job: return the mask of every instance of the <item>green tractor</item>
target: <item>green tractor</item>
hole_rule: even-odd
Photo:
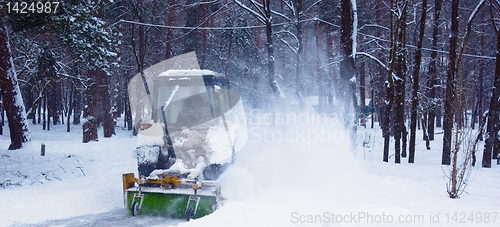
[[[138,177],[133,173],[123,174],[123,186],[125,202],[132,215],[151,215],[190,219],[204,216],[213,212],[220,206],[222,201],[221,186],[217,178],[234,160],[235,153],[245,145],[247,137],[246,121],[241,98],[238,92],[229,89],[229,82],[226,76],[209,70],[199,70],[193,56],[189,53],[163,62],[146,69],[129,82],[129,96],[136,129],[138,133],[138,141],[136,149],[138,168]]]

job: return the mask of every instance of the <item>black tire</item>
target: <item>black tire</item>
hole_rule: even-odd
[[[131,208],[132,216],[136,216],[138,214],[139,210],[139,204],[136,200],[131,206]]]
[[[189,207],[186,211],[186,220],[189,221],[190,221],[191,218],[193,218],[194,212],[194,211],[193,207]]]

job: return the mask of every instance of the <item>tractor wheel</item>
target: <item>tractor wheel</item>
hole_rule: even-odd
[[[193,207],[189,207],[186,211],[186,220],[189,221],[190,221],[191,217],[192,219],[194,215],[194,211]]]
[[[135,216],[138,214],[139,210],[139,203],[136,201],[132,204],[131,209],[132,215]]]

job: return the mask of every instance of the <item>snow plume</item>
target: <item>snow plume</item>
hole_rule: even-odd
[[[288,218],[291,212],[328,210],[355,205],[362,194],[360,185],[361,168],[350,151],[349,133],[344,130],[342,120],[336,115],[319,114],[312,109],[308,109],[302,112],[290,113],[278,112],[274,114],[253,110],[248,115],[249,142],[246,147],[237,154],[235,161],[220,178],[223,194],[229,201],[226,207],[242,206],[251,201],[257,201],[264,208],[258,213],[270,211],[276,220],[280,221],[278,217]]]

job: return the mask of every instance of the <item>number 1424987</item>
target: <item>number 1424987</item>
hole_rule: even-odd
[[[448,223],[495,223],[497,218],[498,212],[472,212],[468,213],[464,212],[455,212],[451,213],[445,213],[447,220]]]
[[[22,2],[8,2],[5,4],[7,9],[7,13],[18,13],[22,14],[33,13],[45,13],[47,14],[52,13],[56,13],[59,6],[60,2],[24,2],[20,1]]]

